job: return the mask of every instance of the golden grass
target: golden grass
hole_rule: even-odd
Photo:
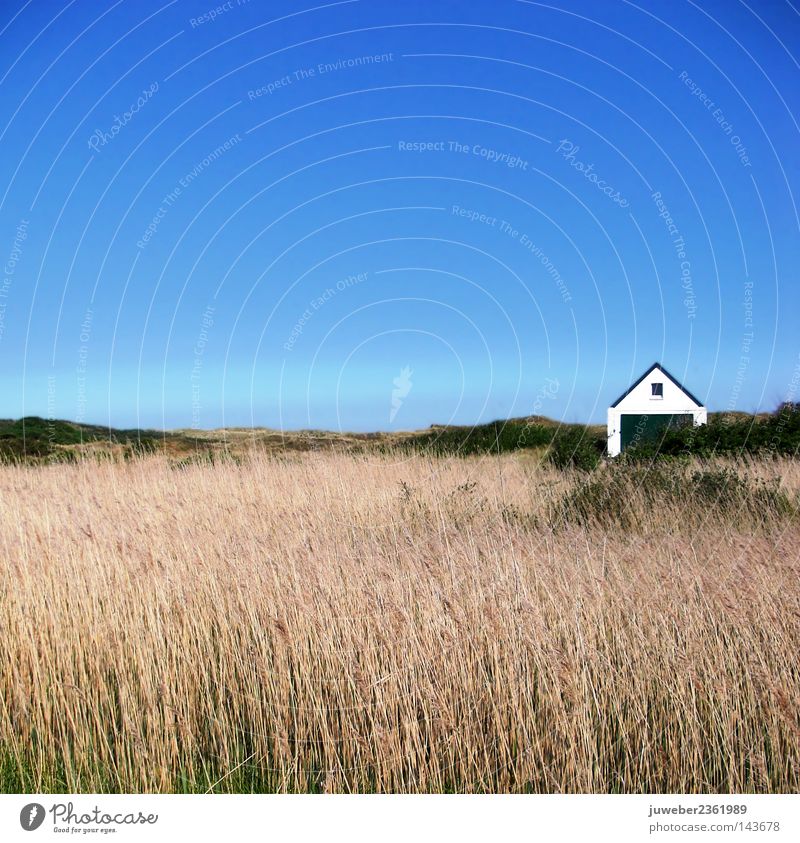
[[[0,468],[0,790],[90,791],[421,791],[662,792],[797,791],[800,785],[800,527],[793,516],[765,513],[765,520],[688,501],[650,508],[634,482],[626,494],[641,527],[625,532],[608,523],[582,527],[559,518],[559,500],[587,479],[516,456],[467,460],[324,454],[279,458],[255,454],[244,462],[176,467],[158,456],[131,462]],[[752,463],[739,471],[764,479],[779,477],[792,500],[800,487],[797,462]]]

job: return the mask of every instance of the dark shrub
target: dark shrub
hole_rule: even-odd
[[[415,435],[405,442],[404,446],[407,450],[420,451],[437,455],[475,455],[508,452],[525,448],[540,447],[549,443],[552,437],[554,428],[521,420],[499,421],[472,427],[447,427],[433,428]]]
[[[567,428],[558,430],[552,439],[547,457],[552,464],[559,468],[575,468],[586,471],[591,471],[596,468],[604,452],[605,446],[605,437],[598,436],[583,428]]]
[[[656,442],[640,444],[625,451],[624,455],[627,461],[649,461],[658,456],[697,456],[706,458],[718,455],[754,455],[797,456],[800,451],[800,403],[784,403],[773,413],[766,417],[712,415],[705,426],[670,429]]]
[[[553,521],[618,527],[627,529],[643,527],[642,517],[659,508],[670,508],[682,519],[696,519],[701,522],[720,514],[737,516],[754,525],[771,518],[792,515],[796,510],[776,481],[770,483],[741,476],[728,468],[689,471],[685,465],[660,463],[648,468],[621,463],[595,475],[583,485],[566,493],[560,504],[551,514]]]

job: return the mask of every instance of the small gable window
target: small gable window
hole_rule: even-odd
[[[663,382],[655,382],[651,384],[651,397],[655,399],[663,399]]]

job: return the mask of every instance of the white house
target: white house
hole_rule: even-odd
[[[608,454],[613,457],[629,446],[639,442],[658,440],[667,427],[692,424],[696,427],[707,422],[707,408],[658,363],[654,363],[638,380],[608,408]]]

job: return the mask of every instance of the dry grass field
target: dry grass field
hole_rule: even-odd
[[[648,792],[783,792],[800,790],[800,527],[797,512],[800,464],[787,460],[644,469],[604,467],[591,474],[561,471],[525,455],[469,458],[327,453],[279,456],[256,453],[241,462],[175,464],[162,457],[0,469],[0,791]]]

